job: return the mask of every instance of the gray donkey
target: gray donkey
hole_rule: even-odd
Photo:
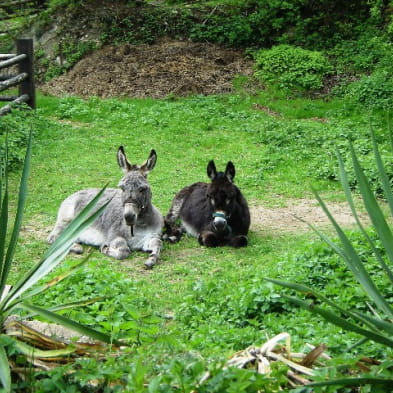
[[[117,259],[127,258],[132,250],[140,250],[151,253],[145,264],[145,268],[152,268],[158,261],[162,245],[161,236],[163,225],[163,217],[151,201],[152,196],[151,189],[147,181],[147,176],[155,166],[157,157],[156,152],[152,149],[147,160],[140,166],[130,164],[121,145],[117,153],[117,161],[124,174],[118,185],[119,189],[106,189],[98,203],[98,207],[109,201],[108,205],[103,212],[87,229],[83,231],[70,251],[79,254],[83,252],[82,244],[100,247],[100,252]],[[99,189],[86,189],[74,193],[63,201],[59,210],[55,226],[48,238],[48,243],[53,243],[63,230],[89,202],[98,193]]]

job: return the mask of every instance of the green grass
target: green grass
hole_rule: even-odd
[[[349,135],[355,126],[359,141],[366,133],[368,117],[344,111],[338,102],[329,102],[269,97],[264,93],[258,96],[232,95],[160,100],[112,99],[108,100],[67,98],[61,99],[39,95],[37,104],[40,123],[32,123],[35,134],[25,225],[15,259],[13,278],[39,260],[47,247],[45,239],[53,225],[60,202],[72,192],[89,187],[116,186],[122,174],[116,162],[116,152],[119,145],[123,145],[131,162],[142,163],[153,147],[158,153],[157,166],[149,176],[154,203],[165,215],[175,194],[181,188],[196,181],[207,181],[206,166],[209,159],[214,159],[219,170],[230,160],[236,165],[235,181],[251,204],[277,206],[287,199],[312,198],[311,183],[327,199],[341,201],[343,197],[336,182],[323,178],[317,171],[319,163],[327,163],[327,143],[332,150],[338,135]],[[332,296],[342,296],[334,292],[340,279],[348,290],[342,292],[352,302],[362,295],[352,291],[345,269],[338,268],[333,256],[325,249],[312,233],[264,234],[252,228],[247,248],[238,250],[227,248],[209,249],[199,246],[195,239],[186,237],[178,244],[165,246],[162,252],[162,264],[149,271],[143,269],[144,254],[137,251],[124,261],[118,261],[95,252],[88,267],[82,272],[60,284],[59,289],[39,301],[46,305],[100,295],[112,296],[105,301],[71,313],[73,318],[134,342],[135,352],[120,359],[109,374],[109,379],[131,361],[139,359],[144,366],[134,372],[135,379],[141,372],[147,380],[165,372],[165,367],[170,367],[169,375],[176,375],[172,361],[186,362],[189,357],[210,362],[224,359],[236,351],[254,344],[258,345],[278,333],[287,331],[292,335],[294,348],[301,350],[306,342],[328,344],[332,353],[345,358],[347,346],[356,341],[356,336],[347,334],[284,302],[277,288],[264,281],[264,277],[317,282],[326,272]],[[95,370],[104,370],[105,364],[82,368],[78,372],[79,384]],[[282,114],[276,117],[259,108],[266,106]],[[149,325],[147,318],[151,315],[159,316],[160,322]],[[364,353],[379,351],[377,347],[361,348]],[[130,328],[125,322],[135,322],[136,317],[139,328]],[[68,256],[66,264],[75,262],[79,257]],[[16,173],[10,185],[16,189]],[[124,310],[136,310],[133,317]]]

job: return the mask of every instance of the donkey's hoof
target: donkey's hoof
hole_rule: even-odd
[[[75,254],[83,254],[83,246],[80,244],[76,243],[71,247],[70,252],[71,252]]]
[[[219,241],[217,237],[214,233],[210,232],[204,232],[199,235],[198,240],[200,244],[205,246],[208,247],[218,247],[219,245]]]
[[[149,269],[148,270],[152,269],[155,265],[156,264],[156,260],[153,258],[148,258],[144,263],[144,265],[145,269]]]
[[[237,236],[232,239],[231,240],[230,244],[231,246],[236,248],[245,247],[248,245],[248,240],[246,236],[242,235],[241,236]]]

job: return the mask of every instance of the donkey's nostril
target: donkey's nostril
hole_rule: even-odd
[[[214,217],[213,223],[215,228],[219,231],[224,230],[226,228],[227,222],[225,218],[221,217]]]
[[[136,220],[136,215],[133,213],[132,213],[129,212],[124,215],[124,218],[126,222],[126,224],[130,226],[134,224]]]

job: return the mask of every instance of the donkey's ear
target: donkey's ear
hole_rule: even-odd
[[[117,160],[120,167],[123,171],[125,173],[126,173],[131,170],[131,165],[127,159],[123,146],[120,146],[117,152]]]
[[[225,172],[225,176],[227,177],[230,182],[233,182],[233,180],[235,176],[235,167],[234,165],[230,160],[227,164]]]
[[[207,174],[209,178],[213,181],[217,174],[217,172],[215,164],[213,160],[210,160],[207,166]]]
[[[155,150],[153,149],[152,149],[148,158],[140,167],[140,171],[142,172],[144,176],[147,176],[154,168],[156,164],[157,158],[157,154]]]

